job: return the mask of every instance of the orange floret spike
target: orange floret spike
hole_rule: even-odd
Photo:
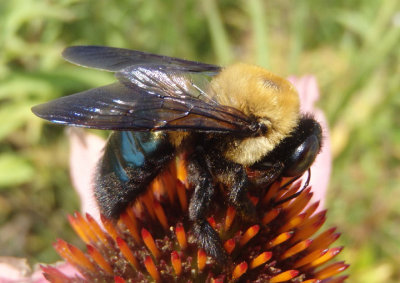
[[[298,243],[292,247],[290,248],[281,255],[281,259],[285,259],[290,257],[304,250],[309,247],[312,242],[312,240],[308,239],[306,240],[304,240]]]
[[[258,225],[254,225],[247,229],[247,230],[243,235],[240,240],[239,243],[240,246],[244,246],[246,244],[256,235],[257,235],[260,229],[260,226]]]
[[[187,211],[188,207],[187,195],[186,194],[186,189],[183,183],[179,181],[178,181],[176,185],[177,194],[178,196],[179,202],[183,211]]]
[[[305,214],[300,214],[288,220],[285,225],[284,225],[278,230],[280,233],[291,230],[292,229],[300,225],[304,220]]]
[[[311,188],[310,187],[306,189],[305,190],[305,191],[292,201],[289,206],[288,205],[286,209],[285,207],[286,217],[289,218],[293,217],[301,212],[308,203],[310,200],[313,194],[311,193],[310,192]]]
[[[154,209],[158,220],[163,227],[163,228],[167,230],[168,228],[168,221],[163,208],[160,203],[156,200],[154,200]]]
[[[130,249],[128,245],[122,238],[118,237],[117,236],[116,241],[118,246],[122,254],[125,258],[131,265],[137,269],[140,267],[137,259],[134,255]]]
[[[207,220],[213,229],[216,229],[216,222],[214,218],[215,217],[210,216],[212,217],[208,217]]]
[[[296,277],[299,273],[299,271],[295,270],[289,270],[284,272],[283,272],[271,278],[269,282],[272,283],[283,282],[288,281]]]
[[[181,260],[178,253],[175,251],[174,250],[171,254],[171,261],[174,271],[177,276],[180,276],[182,272],[182,265]]]
[[[149,231],[143,228],[142,227],[141,233],[143,240],[146,246],[150,251],[157,260],[160,256],[160,253],[152,236]]]
[[[308,225],[319,221],[320,219],[325,218],[326,218],[326,215],[327,211],[325,210],[323,210],[319,212],[318,213],[313,215],[304,221],[303,225]]]
[[[268,191],[263,198],[262,203],[265,204],[269,203],[274,197],[278,191],[278,190],[280,187],[280,182],[276,182],[271,185],[271,186],[268,190]]]
[[[155,265],[151,257],[150,256],[146,256],[145,261],[144,259],[144,264],[146,269],[150,275],[156,282],[160,282],[161,278],[156,266]]]
[[[167,169],[162,176],[163,187],[166,192],[168,196],[168,198],[171,204],[174,204],[175,202],[176,190],[176,186],[175,182],[176,178],[176,166],[175,162],[172,162],[170,166]]]
[[[112,237],[115,242],[118,236],[118,232],[115,228],[111,220],[110,220],[101,214],[100,217],[101,217],[101,221],[108,234]]]
[[[310,267],[316,267],[321,265],[335,257],[338,254],[343,250],[343,247],[335,247],[337,248],[332,248],[327,251],[324,255],[317,259],[313,261],[310,265]]]
[[[306,280],[301,283],[317,283],[322,282],[320,280],[316,279],[308,279],[310,280]],[[330,283],[332,282],[331,280]]]
[[[57,239],[57,240],[53,245],[54,248],[60,256],[72,264],[75,264],[73,257],[70,250],[68,249],[67,242],[64,241],[60,239]]]
[[[185,230],[182,224],[182,223],[178,222],[176,226],[175,232],[179,245],[182,250],[186,249],[187,245],[187,241],[186,234]]]
[[[344,271],[345,270],[349,267],[349,265],[344,263],[342,260],[341,262],[337,262],[330,265],[316,272],[315,272],[314,276],[317,278],[322,280],[334,276],[339,273]]]
[[[229,206],[227,210],[225,221],[225,231],[228,231],[231,226],[232,223],[234,219],[236,214],[236,210],[231,206]]]
[[[137,222],[135,218],[134,217],[130,217],[127,211],[125,211],[120,215],[120,219],[119,219],[126,227],[129,231],[136,243],[140,243],[141,242],[141,238],[139,235],[137,227]]]
[[[187,188],[187,171],[186,162],[184,157],[180,157],[176,159],[176,169],[177,179],[180,180]]]
[[[284,242],[291,238],[293,236],[293,232],[291,231],[289,232],[285,232],[279,235],[273,239],[269,242],[266,244],[267,248],[271,248]]]
[[[247,270],[248,266],[246,262],[244,261],[243,261],[235,267],[233,272],[232,274],[232,278],[235,280],[241,277]]]
[[[272,252],[263,252],[251,261],[250,265],[250,269],[253,269],[267,262],[272,256]]]
[[[103,270],[109,274],[113,274],[113,270],[109,264],[104,258],[101,254],[97,249],[90,245],[87,245],[87,249],[88,253],[91,257]]]
[[[69,277],[65,275],[56,268],[51,266],[48,266],[40,265],[41,270],[43,271],[43,275],[47,280],[48,281],[54,283],[60,283],[69,282],[70,278]]]
[[[135,212],[135,215],[137,215],[141,216],[148,212],[147,211],[146,207],[144,205],[144,198],[146,194],[143,195],[138,197],[131,206],[131,207],[127,209],[131,210]]]
[[[318,249],[320,250],[316,250],[308,254],[294,263],[293,266],[294,268],[298,268],[307,264],[308,264],[313,261],[324,255],[328,250],[329,249]]]
[[[86,218],[92,230],[93,230],[97,237],[103,244],[107,246],[108,245],[108,241],[106,235],[97,222],[90,214],[86,213]]]
[[[282,181],[281,183],[281,187],[275,197],[275,201],[278,202],[281,200],[286,199],[291,196],[298,191],[300,187],[300,183],[299,182],[295,182],[293,185],[286,187],[283,188],[283,186],[292,180],[288,179],[288,181],[283,183]],[[289,205],[292,201],[287,201],[280,205],[283,207],[285,207]]]
[[[67,217],[69,222],[71,226],[79,237],[80,237],[85,244],[89,244],[90,242],[89,238],[84,231],[84,227],[83,227],[79,224],[78,220],[71,215],[68,215]]]
[[[224,248],[228,254],[231,254],[233,250],[234,250],[236,245],[235,246],[235,242],[234,239],[228,239],[224,244]]]
[[[306,219],[310,218],[311,214],[312,216],[314,212],[315,212],[318,207],[320,202],[319,201],[315,202],[313,204],[306,208],[304,212],[305,216]]]
[[[164,173],[162,173],[155,178],[154,178],[151,184],[151,190],[148,191],[152,191],[153,194],[157,200],[160,200],[161,196],[164,195],[164,186],[162,180]]]
[[[88,237],[90,242],[94,243],[98,240],[95,233],[94,232],[86,220],[79,212],[75,212],[75,218],[79,224],[79,225],[87,236]]]
[[[267,225],[268,224],[278,216],[281,211],[281,208],[274,208],[265,213],[263,217],[262,222],[263,225]]]
[[[146,210],[152,219],[155,219],[156,216],[153,205],[154,201],[153,191],[152,190],[148,190],[141,198],[142,203],[143,203],[146,208]]]
[[[135,224],[137,227],[137,221],[138,223],[136,215],[134,211],[135,211],[135,206],[131,206],[131,207],[128,206],[125,211]],[[141,205],[142,204],[139,204],[139,208]],[[136,202],[137,204],[137,201]]]
[[[199,249],[197,253],[197,266],[199,270],[200,271],[201,271],[205,268],[206,264],[206,261],[207,259],[205,251],[203,249]]]
[[[96,270],[95,266],[93,265],[81,250],[70,244],[67,244],[67,246],[70,251],[75,263],[91,271],[91,272],[95,272]]]
[[[326,248],[328,247],[340,237],[340,233],[335,233],[336,229],[334,226],[333,228],[331,228],[322,233],[314,239],[313,243],[310,245],[310,249],[317,249]]]
[[[315,234],[324,223],[326,219],[325,212],[324,210],[316,215],[304,221],[297,231],[295,236],[292,239],[293,242],[300,240],[305,239]]]

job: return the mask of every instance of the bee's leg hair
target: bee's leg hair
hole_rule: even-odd
[[[227,257],[218,234],[211,226],[207,220],[207,214],[215,192],[215,185],[212,178],[201,150],[200,149],[199,155],[191,160],[189,167],[191,181],[195,186],[194,192],[190,199],[189,210],[189,217],[194,223],[193,230],[198,242],[203,249],[219,263],[223,263]]]
[[[246,171],[242,165],[238,165],[232,170],[234,170],[233,174],[234,182],[229,193],[229,198],[230,202],[234,205],[244,219],[256,221],[256,211],[255,207],[249,198],[247,192],[249,191],[247,190],[249,183]]]

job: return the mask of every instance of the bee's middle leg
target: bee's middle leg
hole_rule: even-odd
[[[196,159],[191,162],[189,170],[193,171],[191,175],[192,181],[195,185],[195,189],[193,195],[191,196],[189,208],[189,218],[194,222],[193,231],[201,247],[218,262],[222,263],[227,257],[222,245],[221,240],[218,234],[211,226],[207,220],[207,214],[208,212],[215,193],[215,189],[213,180],[204,160]]]

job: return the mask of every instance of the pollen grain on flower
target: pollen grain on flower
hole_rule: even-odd
[[[317,282],[328,279],[332,282],[343,282],[348,276],[337,276],[349,266],[343,262],[331,262],[341,252],[342,247],[329,247],[340,235],[333,227],[319,234],[317,233],[326,219],[326,211],[315,212],[319,203],[310,203],[312,195],[311,188],[306,188],[296,195],[301,190],[299,181],[288,185],[288,180],[280,180],[265,188],[257,188],[257,194],[249,190],[250,198],[255,205],[258,221],[244,219],[235,208],[221,200],[217,200],[208,217],[208,221],[221,238],[221,242],[227,254],[227,259],[224,264],[220,264],[206,253],[197,243],[188,216],[188,202],[193,192],[187,181],[184,161],[178,159],[156,178],[145,193],[121,214],[118,222],[101,216],[101,224],[88,214],[84,216],[78,213],[68,217],[70,223],[78,236],[86,245],[86,252],[59,239],[53,246],[61,257],[77,269],[80,274],[73,277],[64,274],[54,266],[41,266],[45,276],[50,282],[80,282],[84,281],[127,282],[233,282],[239,280],[254,282]],[[223,190],[220,197],[224,199]]]

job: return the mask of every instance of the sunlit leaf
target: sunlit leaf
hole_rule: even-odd
[[[4,154],[0,156],[0,188],[8,187],[11,186],[15,186],[29,182],[34,176],[34,169],[30,163],[27,160],[20,156],[12,154]]]
[[[20,127],[26,122],[33,117],[30,110],[30,104],[24,103],[4,103],[0,109],[0,121],[3,121],[0,124],[0,140],[4,139],[8,135]]]

